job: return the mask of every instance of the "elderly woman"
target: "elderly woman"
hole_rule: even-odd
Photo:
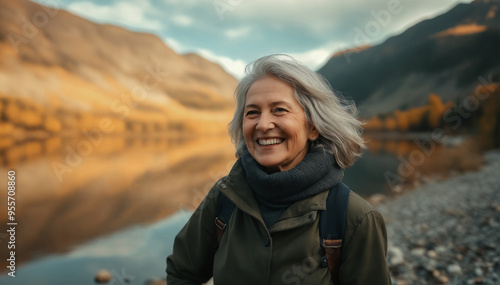
[[[344,235],[337,264],[327,266],[320,260],[325,251],[320,238],[320,216],[318,212],[326,209],[326,201],[330,190],[341,182],[344,169],[352,165],[360,154],[365,145],[360,135],[362,123],[355,118],[355,106],[339,99],[321,76],[289,57],[278,55],[271,55],[256,60],[247,67],[247,74],[238,85],[236,92],[237,106],[229,131],[236,148],[237,160],[229,174],[216,183],[182,230],[176,237],[172,254],[167,259],[167,285],[200,284],[208,281],[213,275],[214,285],[229,284],[390,284],[390,276],[385,258],[387,247],[386,229],[382,216],[357,194],[347,191],[348,201]],[[222,236],[213,221],[218,219],[218,205],[223,195],[234,204]],[[329,267],[334,267],[336,276]]]

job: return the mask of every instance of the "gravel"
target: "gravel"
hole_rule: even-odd
[[[500,150],[485,153],[486,163],[480,171],[468,173],[440,182],[432,182],[397,198],[378,205],[378,209],[386,219],[389,243],[388,260],[394,284],[500,284]]]

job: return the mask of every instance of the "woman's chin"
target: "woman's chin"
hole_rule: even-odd
[[[259,164],[265,171],[267,174],[278,172],[289,170],[295,166],[288,163],[283,163],[283,161],[275,162],[277,161],[260,160],[262,161],[256,160]]]
[[[278,166],[275,166],[271,167],[264,167],[264,171],[268,174],[270,174],[274,173],[279,172],[281,171],[279,167]]]
[[[268,173],[273,173],[281,171],[280,166],[280,164],[274,161],[264,160],[256,160],[263,169]]]

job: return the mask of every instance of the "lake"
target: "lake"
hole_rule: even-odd
[[[27,141],[1,148],[1,185],[7,185],[7,171],[16,171],[16,207],[15,211],[16,233],[16,278],[7,276],[7,234],[0,234],[0,251],[2,270],[1,284],[91,284],[98,269],[107,269],[116,277],[115,284],[142,284],[150,278],[164,279],[165,258],[170,253],[174,237],[215,182],[229,171],[235,160],[234,147],[226,136],[171,139],[160,137],[152,138],[106,137],[98,141],[87,137],[75,138],[55,138]],[[352,168],[346,169],[344,181],[353,190],[365,197],[375,194],[391,195],[426,182],[469,170],[478,169],[482,163],[482,157],[476,142],[472,138],[455,137],[437,141],[421,135],[385,138],[377,137],[368,138],[368,149]],[[7,194],[0,195],[0,204],[7,205]],[[5,213],[0,222],[6,226],[8,222]]]

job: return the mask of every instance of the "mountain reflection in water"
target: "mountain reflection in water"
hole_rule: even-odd
[[[176,234],[188,220],[191,212],[181,210],[176,214],[149,226],[136,226],[109,236],[97,239],[87,244],[75,248],[71,253],[46,256],[19,268],[16,272],[15,278],[4,275],[0,280],[0,284],[34,284],[41,285],[92,284],[96,272],[104,268],[108,270],[116,280],[111,281],[115,284],[144,284],[148,280],[165,278],[165,260],[172,250],[171,246]]]
[[[29,145],[38,144],[40,152],[31,151],[29,155],[13,161],[14,155],[1,167],[2,184],[6,185],[6,173],[13,168],[16,172],[17,185],[16,198],[16,219],[18,223],[16,235],[16,260],[17,266],[39,255],[65,252],[78,245],[100,236],[134,225],[152,223],[168,216],[183,208],[194,209],[201,201],[215,181],[230,169],[234,161],[234,148],[227,136],[197,138],[182,140],[150,139],[136,139],[107,137],[79,160],[70,158],[80,163],[67,163],[68,149],[76,149],[82,139],[60,139],[58,146],[48,150],[46,141],[35,141],[24,143]],[[53,167],[54,163],[65,165],[70,169],[62,174],[62,180],[58,179]],[[0,256],[7,256],[8,250],[6,246],[0,246]],[[0,264],[2,273],[6,271],[6,259],[2,258]],[[0,204],[7,205],[7,195],[0,195]],[[7,216],[1,214],[0,223],[6,226]],[[17,145],[13,149],[26,149],[26,145]],[[12,149],[6,149],[3,153],[8,154]]]

